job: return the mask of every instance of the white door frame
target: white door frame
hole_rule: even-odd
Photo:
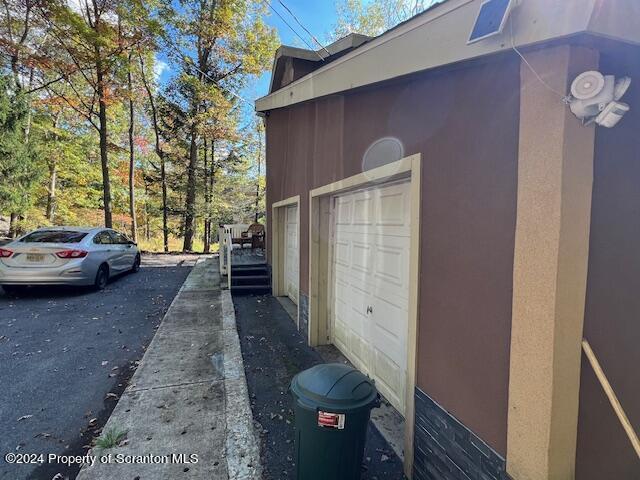
[[[408,478],[412,478],[414,444],[415,410],[414,400],[416,380],[416,364],[418,317],[418,293],[420,253],[421,155],[416,154],[382,166],[315,189],[310,192],[309,251],[309,314],[308,343],[313,346],[330,343],[330,272],[332,204],[332,199],[336,194],[402,179],[410,179],[411,223],[409,284],[409,306],[407,348],[407,370],[405,403],[404,461],[405,473]]]
[[[286,280],[284,268],[285,258],[286,254],[285,250],[286,244],[285,238],[286,220],[286,208],[295,205],[297,206],[297,220],[298,226],[297,235],[298,249],[300,249],[300,196],[298,195],[274,203],[272,204],[271,227],[272,237],[271,241],[272,249],[272,288],[273,296],[287,296],[286,287]],[[299,322],[300,314],[299,309],[300,302],[298,298],[296,324],[299,329]],[[300,283],[298,278],[298,291],[299,293]],[[297,261],[300,262],[300,255]]]

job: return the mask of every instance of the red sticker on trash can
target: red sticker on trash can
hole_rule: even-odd
[[[318,411],[318,426],[331,428],[344,429],[345,421],[345,414],[330,413],[322,411]]]

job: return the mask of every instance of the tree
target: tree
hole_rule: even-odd
[[[182,71],[171,93],[175,104],[180,106],[188,122],[188,137],[189,149],[187,167],[187,182],[185,196],[184,229],[183,251],[192,251],[195,228],[198,183],[197,179],[200,146],[206,130],[210,141],[215,144],[218,135],[225,135],[233,128],[226,119],[238,100],[231,92],[243,85],[247,77],[258,74],[268,68],[277,42],[274,30],[266,26],[262,20],[263,6],[247,0],[201,0],[197,2],[181,0],[179,9],[167,6],[164,17],[169,25],[166,41],[176,52],[174,56],[181,65]]]
[[[16,100],[20,106],[23,102],[27,105],[24,122],[18,135],[22,135],[22,142],[29,151],[29,137],[31,122],[31,111],[28,107],[29,97],[25,93],[25,78],[27,83],[26,87],[30,89],[33,78],[33,67],[31,66],[25,71],[21,62],[28,54],[31,33],[34,27],[34,17],[33,13],[39,2],[35,0],[3,0],[4,16],[1,28],[0,46],[9,59],[10,70],[13,78],[13,88]],[[11,211],[10,218],[10,236],[14,237],[17,232],[16,223],[21,212]]]
[[[238,127],[248,115],[250,103],[237,95],[257,75],[269,67],[277,43],[274,31],[263,24],[264,5],[246,0],[2,0],[0,7],[0,181],[0,215],[11,215],[12,233],[37,226],[63,224],[103,224],[130,230],[134,238],[144,222],[143,248],[169,250],[182,243],[182,248],[210,250],[216,223],[255,218],[263,214],[264,180],[260,170],[260,140],[250,127]],[[172,75],[159,81],[156,70],[158,57],[172,64]]]
[[[146,91],[148,100],[154,134],[154,141],[155,151],[159,159],[160,167],[155,169],[160,171],[160,175],[162,198],[162,221],[163,243],[163,248],[165,252],[169,252],[169,247],[168,240],[169,236],[168,221],[168,202],[167,187],[166,164],[166,156],[161,139],[161,131],[155,97],[152,87],[148,79],[148,76],[145,70],[145,63],[143,54],[139,53],[141,80]]]
[[[351,33],[357,33],[370,36],[376,36],[423,11],[442,0],[375,0],[365,3],[361,0],[339,0],[336,4],[337,20],[328,36],[329,41],[334,41]]]
[[[67,104],[86,120],[98,132],[103,185],[104,224],[108,227],[113,226],[109,154],[109,124],[107,111],[108,105],[114,101],[112,95],[115,87],[111,84],[115,69],[122,64],[122,54],[138,40],[134,37],[125,37],[117,22],[120,12],[127,10],[127,3],[115,0],[79,0],[78,4],[80,8],[76,10],[64,0],[50,0],[41,7],[40,12],[58,49],[59,58],[50,65],[56,77],[64,80],[73,92],[72,96],[65,95],[52,83],[47,88],[65,100]]]
[[[25,141],[25,130],[29,113],[29,109],[25,94],[21,89],[16,89],[15,84],[9,77],[3,74],[0,78],[0,208],[11,212],[10,236],[15,236],[17,232],[16,222],[18,216],[28,208],[33,202],[33,190],[40,176],[36,163],[37,156],[30,143]]]

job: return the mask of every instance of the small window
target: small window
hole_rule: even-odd
[[[110,233],[112,237],[115,244],[130,244],[131,242],[124,234],[114,231],[110,231]]]
[[[114,243],[108,231],[102,231],[95,235],[93,239],[93,243],[98,244],[112,244]]]
[[[83,232],[55,230],[39,230],[31,233],[20,239],[20,242],[29,243],[55,243],[70,244],[79,243],[87,234]]]

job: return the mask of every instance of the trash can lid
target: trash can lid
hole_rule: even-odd
[[[322,407],[335,408],[343,410],[350,410],[370,406],[377,401],[378,395],[373,380],[354,368],[344,364],[335,363],[331,364],[320,364],[304,371],[294,377],[291,384],[291,391],[302,401],[312,407]]]

